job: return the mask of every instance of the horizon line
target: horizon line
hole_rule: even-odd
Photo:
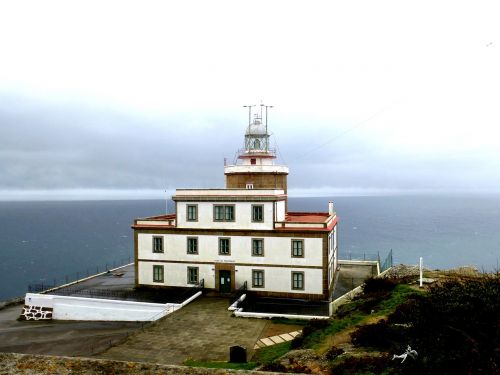
[[[175,191],[175,189],[90,189],[77,188],[79,189],[60,189],[4,190],[0,190],[0,201],[42,201],[113,200],[169,200]],[[335,197],[391,196],[420,195],[493,195],[500,194],[500,191],[491,189],[475,190],[426,189],[398,189],[376,188],[361,188],[357,187],[347,188],[325,187],[317,188],[298,188],[289,190],[287,195],[291,198]]]

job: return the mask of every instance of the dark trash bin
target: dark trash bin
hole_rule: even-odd
[[[236,363],[246,363],[247,361],[247,352],[246,348],[239,346],[231,346],[230,349],[230,358],[229,362]]]

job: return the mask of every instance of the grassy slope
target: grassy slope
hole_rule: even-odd
[[[306,338],[303,347],[315,349],[320,355],[329,348],[329,338],[343,331],[353,328],[354,326],[367,323],[371,318],[385,316],[393,312],[396,307],[407,300],[410,296],[420,292],[404,284],[398,284],[392,292],[389,298],[381,300],[374,308],[374,313],[363,313],[360,309],[364,302],[362,298],[354,301],[348,304],[344,305],[343,310],[348,311],[347,315],[342,318],[334,318],[329,326],[324,329],[316,331]]]

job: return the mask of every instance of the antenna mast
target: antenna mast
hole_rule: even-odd
[[[265,108],[266,108],[266,112],[264,113],[266,113],[265,124],[266,133],[267,135],[268,121],[268,108],[273,108],[273,106],[269,105],[270,106],[266,105]]]
[[[242,107],[244,107],[248,108],[249,112],[249,120],[248,125],[252,124],[251,123],[251,112],[252,110],[250,109],[256,105],[245,105]]]

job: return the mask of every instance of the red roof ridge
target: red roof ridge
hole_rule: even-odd
[[[138,220],[163,220],[174,219],[176,218],[176,214],[163,214],[165,215],[160,215],[148,217],[141,218],[135,219]]]
[[[287,212],[287,215],[296,216],[313,215],[330,216],[328,212]]]

